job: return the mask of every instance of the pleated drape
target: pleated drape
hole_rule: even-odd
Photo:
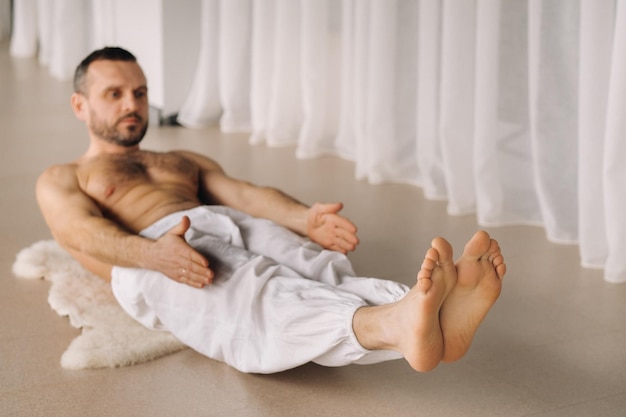
[[[251,141],[275,146],[293,144],[300,159],[332,153],[355,162],[355,177],[373,182],[403,182],[423,187],[425,197],[447,201],[450,215],[475,213],[480,224],[487,226],[522,224],[543,226],[550,241],[580,244],[582,266],[604,268],[607,281],[626,282],[626,195],[626,166],[622,111],[626,111],[623,25],[624,3],[611,0],[533,0],[512,2],[497,0],[442,1],[438,0],[335,1],[325,0],[274,0],[225,2],[205,1],[216,9],[229,4],[218,25],[250,25],[242,32],[249,37],[249,49],[221,44],[220,51],[207,52],[227,62],[216,75],[221,97],[240,95],[239,104],[248,99],[249,107],[235,119],[245,120],[249,109]],[[250,58],[247,90],[222,83],[220,74],[241,75],[240,65]],[[215,114],[231,115],[238,110],[224,99]],[[239,6],[245,13],[233,12]]]
[[[458,0],[202,0],[202,39],[193,86],[177,117],[184,126],[196,128],[218,123],[224,131],[249,131],[251,143],[273,146],[295,145],[297,158],[311,158],[330,153],[355,162],[355,177],[372,183],[399,182],[421,186],[427,199],[445,200],[451,215],[474,213],[483,226],[522,224],[543,226],[550,241],[579,245],[582,266],[604,268],[606,281],[626,282],[626,117],[626,6],[624,0]],[[32,32],[21,28],[37,24],[27,12],[16,13],[12,52],[27,55],[32,48]],[[73,45],[51,42],[50,49],[69,57]],[[28,9],[36,0],[15,0],[15,8]],[[79,0],[64,0],[67,6],[80,9]],[[44,59],[55,63],[54,55]]]

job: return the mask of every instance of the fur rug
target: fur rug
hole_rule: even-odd
[[[109,284],[87,271],[53,240],[38,242],[18,253],[12,272],[18,277],[28,279],[37,279],[44,278],[51,282],[48,301],[53,310],[62,316],[67,316],[72,326],[83,329],[81,334],[73,340],[61,358],[61,367],[68,369],[119,367],[141,363],[184,349],[184,345],[169,333],[148,330],[129,317],[118,304],[113,295]]]

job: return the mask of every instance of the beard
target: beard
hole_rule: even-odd
[[[121,117],[113,124],[108,124],[104,121],[97,118],[92,113],[92,121],[90,129],[97,137],[107,142],[124,147],[132,147],[140,143],[147,132],[148,124],[139,114],[132,112]],[[139,122],[138,124],[132,124],[125,127],[120,126],[123,120],[128,117],[135,117]]]

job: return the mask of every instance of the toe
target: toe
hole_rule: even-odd
[[[502,279],[506,273],[506,264],[502,263],[496,266],[496,270],[498,277],[498,278]]]
[[[490,250],[493,242],[498,243],[491,239],[488,233],[484,231],[477,231],[473,236],[467,243],[465,246],[463,255],[477,260],[483,257],[483,256],[487,256],[491,253]]]
[[[436,237],[431,243],[432,248],[438,253],[438,259],[437,263],[440,265],[446,265],[453,264],[453,251],[452,247],[448,241],[440,237]]]

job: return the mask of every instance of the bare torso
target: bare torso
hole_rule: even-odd
[[[116,147],[95,142],[85,155],[73,163],[51,167],[40,176],[37,185],[38,203],[55,239],[87,269],[106,280],[110,280],[113,265],[155,269],[176,280],[180,279],[181,269],[189,268],[189,261],[195,266],[190,276],[195,278],[194,284],[204,285],[210,270],[204,257],[184,242],[184,234],[189,226],[188,218],[160,238],[152,241],[135,235],[168,214],[207,204],[219,204],[243,211],[252,216],[267,219],[311,239],[326,248],[346,253],[354,249],[358,241],[354,224],[337,214],[342,207],[341,203],[319,204],[309,207],[272,187],[265,187],[228,177],[216,162],[199,154],[183,151],[161,153]]]
[[[124,154],[105,154],[79,161],[76,173],[79,184],[82,190],[97,203],[105,217],[109,218],[132,232],[137,233],[167,214],[201,205],[198,195],[199,179],[199,167],[189,160],[175,153],[157,153],[146,151],[137,151]]]

